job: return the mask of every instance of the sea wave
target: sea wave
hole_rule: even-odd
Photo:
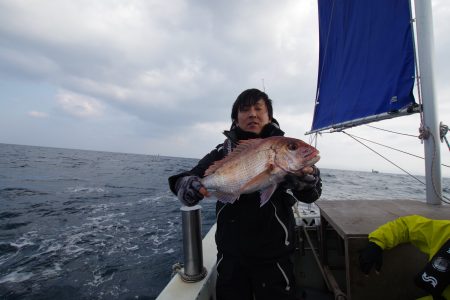
[[[198,160],[192,159],[35,147],[0,144],[0,201],[3,209],[0,215],[0,299],[134,299],[139,298],[154,299],[170,279],[173,264],[182,260],[181,246],[182,242],[180,202],[168,188],[167,178],[175,173],[191,169]],[[426,190],[413,179],[402,175],[322,169],[323,189],[322,199],[424,199]],[[205,199],[202,203],[202,235],[215,223],[215,200]],[[449,197],[450,180],[444,179],[444,194]]]

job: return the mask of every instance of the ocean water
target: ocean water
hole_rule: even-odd
[[[182,251],[180,203],[170,191],[167,182],[168,176],[189,169],[196,164],[196,159],[50,148],[0,144],[0,299],[155,299],[171,277],[173,264],[183,260]],[[423,200],[425,196],[425,187],[409,176],[404,175],[321,169],[323,181],[323,199],[412,199]],[[214,200],[204,200],[202,204],[202,232],[204,236],[215,221]],[[444,195],[450,198],[450,180],[446,177],[443,181]]]

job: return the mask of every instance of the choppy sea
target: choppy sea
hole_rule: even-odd
[[[173,264],[183,260],[182,251],[180,203],[169,190],[167,179],[170,175],[189,169],[197,163],[196,159],[77,150],[0,144],[0,299],[155,299],[171,278]],[[425,196],[425,187],[407,175],[322,169],[323,187],[322,199],[412,199],[423,200]],[[215,221],[214,200],[204,200],[202,204],[202,234],[206,234]],[[443,178],[444,196],[450,198],[450,178]]]

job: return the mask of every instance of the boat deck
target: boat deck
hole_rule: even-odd
[[[426,263],[428,257],[410,244],[404,244],[384,252],[382,272],[377,276],[373,275],[366,277],[359,269],[359,250],[365,247],[368,242],[368,234],[380,226],[399,217],[410,215],[420,215],[432,219],[446,220],[450,219],[450,205],[429,205],[424,202],[408,200],[342,200],[328,201],[318,200],[317,204],[320,210],[321,220],[321,237],[320,252],[323,265],[343,265],[339,278],[340,287],[347,295],[347,299],[414,299],[420,297],[423,292],[413,285],[412,279]],[[331,254],[329,249],[337,239],[344,247],[343,258],[336,263]]]
[[[409,245],[403,245],[385,252],[383,267],[380,275],[367,277],[362,274],[358,265],[358,251],[367,244],[367,235],[381,225],[402,216],[416,214],[435,219],[450,219],[450,205],[431,206],[423,202],[408,200],[336,200],[330,201],[320,200],[316,203],[320,210],[320,216],[312,213],[308,216],[305,224],[309,229],[312,237],[316,237],[313,247],[319,249],[321,263],[329,269],[337,279],[340,290],[346,294],[348,300],[361,299],[369,300],[412,299],[418,298],[420,292],[413,284],[411,278],[422,267],[427,258],[415,248]],[[214,240],[215,226],[213,226],[203,241],[203,247],[204,253],[203,262],[208,271],[207,277],[197,283],[184,283],[179,276],[175,276],[157,298],[158,300],[173,299],[194,299],[205,300],[216,299],[214,295],[216,251]],[[310,251],[306,250],[306,255],[297,255],[296,271],[299,279],[300,295],[302,299],[330,300],[334,299],[333,294],[326,289],[316,263]],[[316,223],[316,217],[321,219]],[[319,221],[321,226],[315,226]]]
[[[338,232],[342,236],[351,237],[366,236],[381,225],[402,216],[412,215],[414,214],[423,216],[432,219],[450,219],[450,205],[429,205],[423,202],[408,200],[332,200],[323,201],[321,200],[316,203],[320,207],[321,216],[327,220]]]

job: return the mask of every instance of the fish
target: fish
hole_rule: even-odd
[[[200,180],[204,188],[200,192],[207,197],[215,196],[220,201],[224,203],[233,203],[239,199],[240,195],[260,191],[260,207],[267,203],[279,184],[287,174],[303,175],[305,167],[310,167],[319,161],[320,157],[319,152],[316,148],[299,139],[289,137],[277,136],[273,137],[252,139],[240,141],[234,150],[222,159],[212,164],[205,172],[204,177]]]

